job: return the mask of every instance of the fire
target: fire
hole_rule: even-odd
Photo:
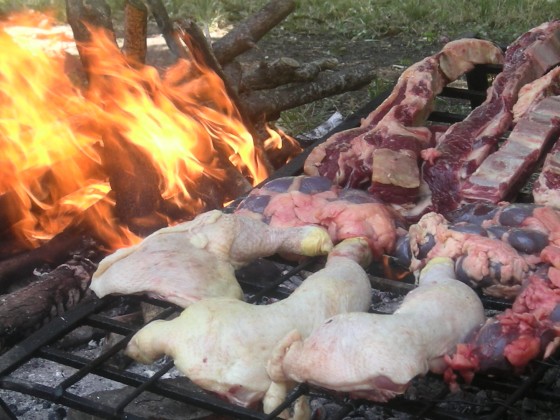
[[[131,150],[147,159],[140,168],[154,172],[161,201],[186,210],[186,214],[194,215],[205,208],[196,189],[207,180],[220,182],[228,177],[228,168],[234,168],[254,186],[268,176],[266,167],[255,150],[253,139],[245,127],[220,78],[198,62],[180,60],[162,76],[152,67],[129,62],[102,30],[92,30],[92,42],[80,47],[88,56],[89,82],[85,88],[76,82],[76,73],[68,71],[68,54],[64,51],[71,39],[55,25],[52,19],[37,13],[25,13],[0,24],[0,139],[2,150],[0,193],[2,211],[7,212],[10,226],[30,246],[36,246],[70,226],[82,221],[96,227],[98,235],[110,246],[116,248],[136,242],[140,239],[120,225],[114,214],[115,192],[110,183],[111,176],[123,175],[143,183],[143,173],[128,173],[139,164],[128,161]],[[107,170],[106,160],[111,160],[116,175]]]

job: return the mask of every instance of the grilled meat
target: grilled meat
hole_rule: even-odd
[[[515,300],[511,308],[487,320],[480,330],[458,345],[454,353],[446,357],[447,369],[445,379],[456,389],[459,375],[469,383],[477,372],[497,374],[502,373],[522,373],[531,360],[551,356],[560,344],[560,269],[560,248],[554,245],[546,247],[542,253],[542,259],[553,265],[547,269],[539,270],[526,279],[523,290]]]
[[[530,110],[520,119],[504,144],[495,152],[489,155],[465,183],[462,189],[463,200],[474,202],[482,200],[494,203],[512,199],[535,168],[544,150],[548,149],[558,138],[560,131],[560,96],[552,96],[541,100],[538,104],[533,102]]]
[[[451,126],[441,137],[436,148],[422,167],[424,179],[430,188],[432,204],[431,210],[436,211],[444,215],[458,207],[462,200],[462,190],[464,182],[479,166],[484,159],[494,150],[500,138],[511,126],[513,119],[512,109],[517,100],[519,91],[522,86],[535,80],[543,75],[552,67],[560,62],[560,19],[542,24],[522,35],[507,48],[503,71],[497,76],[489,90],[486,101],[475,109],[462,121]]]
[[[449,214],[447,219],[436,213],[429,213],[423,216],[417,224],[411,226],[408,234],[399,239],[395,254],[399,260],[413,271],[418,270],[432,258],[439,256],[445,256],[453,259],[458,277],[475,288],[479,288],[487,295],[505,298],[514,298],[520,292],[523,279],[536,270],[545,263],[540,256],[543,249],[552,242],[560,230],[560,215],[553,208],[529,204],[514,204],[502,203],[498,205],[483,203],[473,203]]]
[[[337,133],[312,151],[305,162],[304,170],[307,175],[323,175],[333,180],[336,184],[347,187],[369,189],[370,193],[388,203],[405,204],[415,203],[419,191],[421,179],[420,170],[420,151],[432,146],[432,132],[423,125],[433,108],[435,98],[446,84],[456,79],[479,63],[502,63],[503,56],[499,48],[487,41],[472,39],[462,39],[446,44],[441,51],[413,65],[402,74],[391,95],[374,111],[364,120],[359,128]]]

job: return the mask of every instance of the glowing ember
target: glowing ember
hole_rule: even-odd
[[[130,146],[149,157],[155,171],[161,200],[187,210],[185,214],[193,215],[205,208],[198,195],[193,193],[204,179],[219,181],[227,178],[228,168],[235,168],[253,185],[269,176],[253,145],[253,139],[244,126],[236,109],[226,94],[222,80],[211,71],[197,63],[180,60],[162,78],[154,68],[128,62],[103,31],[94,30],[91,44],[83,47],[91,67],[89,85],[85,91],[70,79],[66,68],[69,61],[64,49],[71,40],[48,17],[35,13],[25,13],[0,24],[0,144],[2,148],[0,187],[3,211],[10,215],[9,225],[32,247],[80,221],[95,227],[100,238],[115,248],[135,242],[139,239],[118,224],[112,211],[114,199],[104,161],[109,154],[118,153],[117,161],[124,172],[133,165],[126,163]]]

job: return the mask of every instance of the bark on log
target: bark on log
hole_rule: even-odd
[[[285,85],[274,89],[253,91],[240,95],[245,108],[253,120],[263,119],[269,121],[278,118],[280,112],[289,109],[324,98],[334,95],[361,88],[371,82],[375,77],[375,66],[370,61],[342,67],[337,71],[321,72],[313,82],[307,83]]]
[[[140,0],[126,0],[124,12],[124,42],[122,51],[124,55],[132,61],[140,63],[145,63],[147,48],[147,20],[148,12],[146,7]]]
[[[232,63],[225,68],[224,72],[230,83],[240,93],[247,92],[252,90],[271,89],[286,84],[300,82],[309,82],[315,79],[321,71],[334,69],[338,64],[338,60],[334,58],[326,58],[303,64],[292,58],[288,57],[281,57],[270,62],[264,61],[246,64]]]
[[[229,62],[242,53],[255,46],[256,42],[269,31],[288,16],[295,8],[295,0],[272,0],[257,12],[238,24],[227,34],[213,44],[214,53],[219,62],[223,65]]]
[[[182,45],[174,28],[172,22],[164,5],[161,0],[146,0],[146,2],[152,15],[156,21],[157,25],[169,48],[174,55],[179,58],[188,59],[190,58],[189,51]]]
[[[9,294],[0,296],[0,352],[12,342],[19,340],[29,333],[36,329],[53,316],[60,315],[81,301],[88,287],[95,265],[88,260],[78,261],[74,260],[60,266],[40,279],[21,289]]]

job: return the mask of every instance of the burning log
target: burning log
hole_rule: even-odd
[[[86,25],[90,25],[95,27],[104,28],[116,44],[116,40],[111,18],[111,11],[105,0],[66,0],[66,13],[68,22],[72,29],[82,63],[87,73],[89,59],[82,45],[91,39],[91,35]]]
[[[0,352],[11,342],[21,338],[41,325],[49,318],[61,314],[81,301],[87,289],[95,267],[91,261],[85,259],[81,260],[72,260],[65,264],[61,265],[51,272],[42,276],[40,280],[36,281],[25,287],[7,295],[3,295],[0,299]]]
[[[223,65],[229,62],[242,53],[255,46],[256,42],[269,31],[289,15],[295,8],[295,0],[272,0],[256,13],[237,25],[234,29],[212,45],[215,55],[219,62]]]
[[[30,274],[36,267],[46,263],[54,265],[60,264],[67,260],[71,253],[77,248],[81,246],[84,240],[82,228],[73,227],[68,229],[57,235],[44,245],[14,256],[0,262],[0,288],[3,288],[11,282],[15,276]]]
[[[154,218],[160,207],[162,199],[159,187],[161,179],[151,160],[144,151],[127,141],[115,132],[113,136],[105,138],[104,145],[102,152],[104,167],[109,175],[110,185],[115,194],[115,215],[134,232],[141,235],[146,234],[146,229],[151,231],[166,225],[165,221]]]
[[[343,67],[337,71],[323,72],[312,82],[286,85],[273,89],[254,91],[241,94],[241,100],[248,114],[253,118],[261,116],[267,120],[275,119],[280,112],[289,109],[333,95],[361,88],[375,78],[375,65],[370,62],[363,62]]]
[[[145,61],[147,50],[147,23],[148,11],[145,5],[141,2],[137,0],[128,0],[125,2],[124,19],[125,32],[124,37],[123,53],[129,58],[140,63],[144,63]]]
[[[194,57],[202,62],[216,73],[222,80],[227,93],[237,108],[245,126],[253,138],[255,150],[257,154],[269,172],[273,171],[273,166],[268,160],[264,148],[263,141],[259,136],[254,126],[250,117],[247,113],[244,105],[237,94],[237,90],[231,87],[229,82],[220,65],[211,47],[199,27],[192,20],[184,20],[177,24],[177,28],[182,39],[189,48]]]

